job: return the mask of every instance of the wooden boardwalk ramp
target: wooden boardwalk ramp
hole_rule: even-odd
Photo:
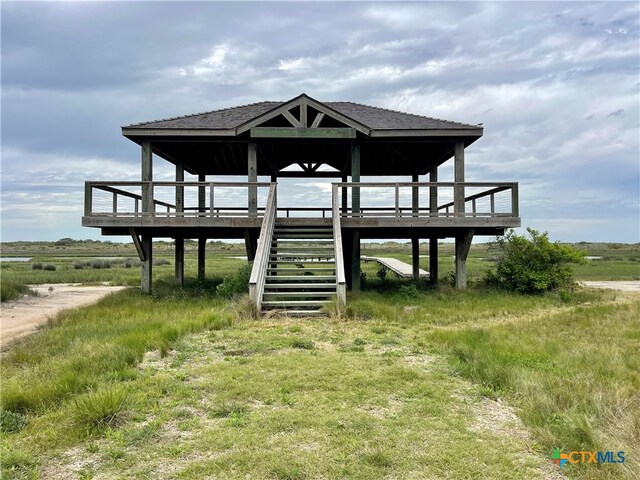
[[[409,264],[390,257],[379,257],[363,256],[362,259],[366,262],[370,262],[374,261],[390,270],[400,277],[405,278],[412,278],[413,275],[412,266]],[[422,269],[419,269],[419,274],[421,278],[428,278],[430,273]]]

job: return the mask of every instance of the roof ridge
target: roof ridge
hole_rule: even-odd
[[[448,120],[438,118],[424,115],[421,115],[409,112],[405,112],[388,108],[381,107],[350,101],[339,101],[335,102],[324,102],[327,103],[346,103],[354,105],[364,106],[370,108],[378,110],[407,115],[415,117],[427,119],[454,124],[465,126],[477,127],[479,124],[474,125],[467,123]]]
[[[184,115],[181,115],[154,120],[135,123],[126,126],[129,127],[134,127],[143,125],[175,120],[203,115],[220,112],[242,108],[249,107],[261,104],[270,103],[285,103],[280,101],[274,101],[267,100],[229,107],[202,112]]]

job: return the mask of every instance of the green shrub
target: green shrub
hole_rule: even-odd
[[[170,265],[170,262],[167,260],[163,258],[154,258],[152,262],[154,266]]]
[[[572,272],[568,264],[573,263],[585,263],[584,252],[578,251],[567,245],[562,245],[558,242],[550,242],[547,231],[541,234],[536,230],[528,228],[530,239],[517,235],[512,229],[503,237],[497,238],[490,248],[495,251],[496,261],[495,271],[488,271],[486,278],[488,284],[523,293],[538,293],[570,287],[573,280]]]
[[[75,399],[75,419],[79,426],[86,428],[89,431],[99,430],[117,425],[122,419],[128,396],[128,391],[123,385],[113,385],[94,392],[90,392]]]
[[[32,270],[43,270],[43,264],[38,262],[34,263],[32,263],[31,268],[32,266]]]
[[[367,277],[366,272],[362,271],[361,270],[360,277],[360,286],[362,291],[366,290],[367,284]]]
[[[315,347],[314,342],[311,340],[299,338],[295,338],[291,340],[291,347],[293,348],[309,350],[313,350]]]
[[[44,265],[43,265],[42,269],[46,271],[56,271],[56,266],[52,264],[46,264]]]
[[[91,263],[91,268],[96,269],[106,269],[111,268],[112,265],[110,261],[106,260],[92,260]]]
[[[24,294],[31,295],[36,295],[36,292],[32,290],[25,284],[17,280],[6,278],[2,278],[2,280],[0,283],[0,301],[3,302],[19,298]]]
[[[141,262],[137,259],[133,258],[127,258],[123,263],[124,268],[139,267]]]
[[[415,284],[410,284],[408,285],[402,285],[399,290],[401,295],[408,301],[417,300],[420,296],[420,292]]]
[[[251,273],[251,264],[244,264],[234,275],[224,278],[223,282],[216,287],[216,290],[219,295],[225,298],[230,299],[248,292],[248,286]]]
[[[27,422],[27,417],[23,414],[9,411],[5,410],[0,410],[0,431],[4,433],[9,433],[16,432],[22,430],[26,426]]]
[[[380,264],[378,269],[376,273],[376,275],[383,283],[386,279],[387,275],[388,272],[387,269],[384,265]]]

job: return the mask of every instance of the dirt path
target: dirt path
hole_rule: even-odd
[[[635,292],[640,292],[640,281],[581,281],[580,283],[588,287],[592,288],[613,289],[622,291]]]
[[[9,342],[21,337],[34,333],[40,324],[46,323],[47,319],[53,316],[63,309],[75,308],[92,304],[96,302],[108,294],[127,287],[115,286],[84,286],[80,284],[42,284],[30,286],[31,289],[37,292],[39,296],[24,296],[20,299],[3,303],[0,307],[0,346],[4,346]]]

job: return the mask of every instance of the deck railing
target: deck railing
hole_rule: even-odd
[[[150,217],[175,218],[262,217],[265,213],[269,183],[249,182],[85,182],[85,216],[146,218]],[[518,183],[463,182],[387,183],[379,182],[373,183],[333,183],[333,197],[337,196],[341,218],[384,217],[402,219],[434,217],[519,217],[518,206]],[[280,217],[330,217],[335,207],[332,200],[332,207],[298,206],[276,208]],[[248,198],[257,190],[257,207],[253,207]]]
[[[346,279],[343,254],[341,226],[340,210],[340,206],[337,189],[333,189],[332,194],[332,213],[333,233],[334,247],[335,265],[336,269],[335,273],[336,279],[337,304],[338,312],[343,313],[346,306]]]
[[[487,182],[447,182],[403,183],[360,182],[356,183],[333,183],[333,196],[342,199],[340,211],[343,218],[391,217],[396,219],[420,217],[519,217],[518,183],[512,182],[493,183]]]
[[[271,184],[256,182],[163,182],[159,181],[147,182],[85,182],[85,216],[136,217],[160,217],[164,218],[201,217],[234,217],[263,216],[265,207],[259,206],[255,211],[249,207],[248,198],[250,191],[257,190],[258,205],[263,205],[266,199],[267,189]]]
[[[255,305],[257,312],[261,312],[261,304],[266,280],[267,268],[275,223],[277,215],[277,184],[273,183],[270,186],[266,202],[266,206],[256,250],[249,282],[249,294],[251,302]]]

